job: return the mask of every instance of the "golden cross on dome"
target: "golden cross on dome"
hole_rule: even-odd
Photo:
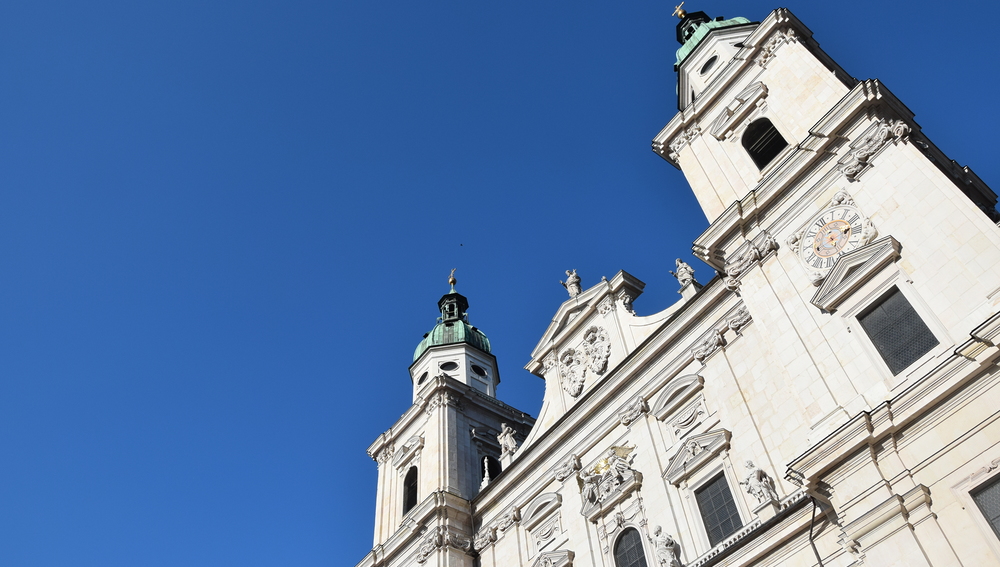
[[[681,8],[685,2],[683,1],[678,5],[676,6],[672,16],[676,16],[682,20],[686,15],[686,11]]]

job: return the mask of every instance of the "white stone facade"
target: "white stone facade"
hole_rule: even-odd
[[[1000,565],[1000,540],[970,495],[1000,475],[1000,230],[980,205],[996,205],[996,195],[973,173],[945,157],[921,132],[907,108],[876,80],[855,81],[820,50],[807,28],[785,9],[776,10],[760,23],[711,31],[678,68],[682,84],[691,86],[695,96],[653,140],[654,151],[682,169],[711,224],[694,245],[695,253],[722,274],[660,314],[638,318],[629,307],[645,285],[625,271],[569,299],[560,307],[525,368],[547,381],[543,406],[536,422],[459,381],[441,377],[415,391],[415,405],[369,450],[380,466],[374,548],[359,566],[618,567],[613,553],[624,532],[639,531],[647,565],[670,565],[668,549],[654,538],[657,525],[676,542],[676,557],[682,565],[829,566]],[[868,312],[897,289],[937,342],[895,372],[861,324]],[[808,226],[826,210],[858,211],[858,239],[818,267],[803,260]],[[740,527],[713,543],[696,495],[721,478],[731,495]],[[765,117],[789,144],[760,170],[744,146],[747,127]],[[495,452],[501,420],[517,428],[520,445],[499,476],[482,485],[478,460]],[[404,516],[401,505],[402,477],[412,461],[420,470],[419,504]],[[724,57],[704,77],[694,77],[713,56]]]

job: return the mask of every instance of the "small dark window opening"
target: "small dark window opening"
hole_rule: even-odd
[[[897,287],[893,289],[890,293],[858,318],[860,324],[893,374],[897,375],[940,343]]]
[[[715,546],[742,526],[737,508],[723,474],[721,474],[696,491],[696,500],[708,534],[711,546]]]
[[[700,71],[700,74],[703,75],[707,74],[714,66],[718,60],[718,55],[713,55],[703,66]]]
[[[418,472],[417,467],[411,467],[405,476],[403,488],[403,513],[404,515],[410,511],[417,503],[417,476]]]
[[[743,146],[759,169],[764,169],[788,144],[769,120],[764,117],[755,121],[748,126],[743,136],[742,141]]]
[[[481,476],[485,477],[486,472],[488,471],[490,479],[493,480],[497,478],[501,474],[502,470],[499,460],[491,456],[486,456],[483,468],[481,472]]]
[[[644,553],[641,536],[637,530],[633,528],[628,528],[623,533],[615,545],[614,555],[616,567],[647,567],[646,559]]]
[[[971,492],[971,496],[997,536],[1000,537],[1000,477],[996,477],[990,483],[978,488]]]

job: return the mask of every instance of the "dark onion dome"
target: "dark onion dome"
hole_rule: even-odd
[[[438,303],[441,314],[435,327],[428,333],[424,337],[415,350],[413,360],[415,361],[431,347],[451,344],[466,343],[486,353],[491,353],[489,339],[482,331],[468,323],[468,318],[466,312],[468,305],[467,299],[459,293],[453,291],[441,298]]]

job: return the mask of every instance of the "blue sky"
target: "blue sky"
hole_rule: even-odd
[[[649,284],[635,306],[640,315],[659,311],[677,299],[672,260],[685,257],[704,281],[710,270],[690,256],[690,243],[708,226],[681,174],[649,150],[650,140],[676,112],[673,4],[652,2],[284,2],[13,3],[0,11],[0,557],[10,566],[355,565],[371,547],[376,468],[364,451],[410,405],[408,367],[415,344],[433,325],[451,267],[471,304],[470,319],[490,336],[502,371],[499,398],[534,415],[541,405],[542,383],[522,368],[566,292],[558,283],[566,269],[577,268],[586,287],[624,268]],[[925,133],[949,155],[1000,189],[995,23],[1000,14],[997,2],[846,2],[787,3],[831,56],[858,78],[879,78],[914,112]],[[777,5],[751,0],[686,5],[712,14],[761,20]]]

